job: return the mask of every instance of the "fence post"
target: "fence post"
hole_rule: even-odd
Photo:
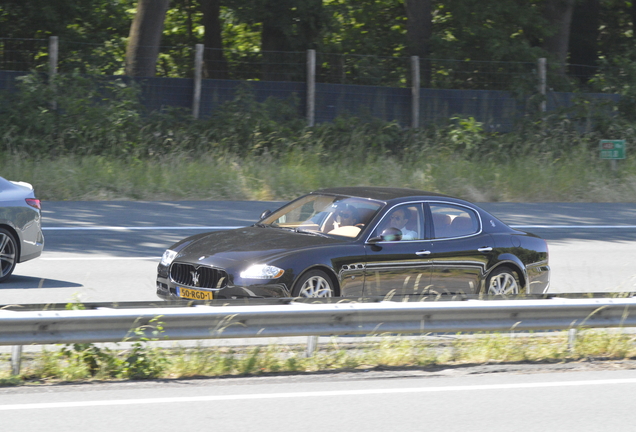
[[[546,66],[546,58],[538,58],[538,72],[539,78],[538,89],[539,93],[544,97],[540,105],[540,112],[545,113],[547,109],[546,99],[547,89]]]
[[[199,118],[201,91],[202,69],[204,48],[204,44],[195,44],[195,55],[194,78],[194,89],[193,98],[192,113],[194,118],[197,119]]]
[[[412,95],[411,102],[411,128],[415,129],[419,128],[420,102],[420,65],[419,56],[411,56],[411,65],[412,87],[411,91]]]
[[[573,351],[574,351],[577,335],[577,329],[573,328],[572,328],[568,330],[568,351],[572,352]]]
[[[316,51],[310,48],[307,52],[307,103],[306,107],[307,123],[308,127],[313,127],[315,123],[315,85],[316,63]]]
[[[58,68],[59,45],[58,36],[49,36],[49,84],[53,94],[55,94],[55,78],[57,74]],[[57,104],[55,100],[51,100],[51,106],[53,110],[57,110]]]

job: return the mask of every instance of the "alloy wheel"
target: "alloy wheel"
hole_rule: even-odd
[[[6,278],[12,273],[16,263],[16,245],[12,236],[3,229],[0,233],[0,280],[4,280]]]
[[[299,297],[316,298],[324,298],[333,296],[333,290],[329,281],[322,276],[317,275],[309,278],[303,283],[299,291]]]
[[[519,294],[519,284],[515,276],[509,272],[506,271],[499,274],[493,275],[490,279],[488,290],[488,295],[514,295]]]

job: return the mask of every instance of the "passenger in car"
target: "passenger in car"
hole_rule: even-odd
[[[359,222],[359,217],[357,209],[354,206],[346,204],[338,208],[336,215],[336,227],[349,226],[356,226]]]

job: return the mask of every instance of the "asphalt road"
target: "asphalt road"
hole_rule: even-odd
[[[93,432],[226,430],[254,432],[309,431],[406,431],[449,432],[624,431],[633,430],[633,395],[636,390],[636,370],[614,370],[554,371],[545,366],[547,374],[520,369],[512,373],[476,373],[473,368],[458,368],[433,371],[358,372],[334,374],[140,382],[25,387],[0,389],[0,419],[4,431],[55,432],[89,430]]]
[[[282,203],[245,201],[137,202],[45,202],[43,216],[46,241],[45,250],[40,258],[18,265],[12,279],[0,285],[0,304],[55,303],[77,300],[85,302],[157,301],[154,292],[155,269],[162,251],[176,240],[198,232],[247,225],[256,221],[263,210],[277,208]],[[486,203],[480,205],[509,224],[540,235],[548,241],[552,273],[551,292],[615,292],[636,290],[636,211],[636,204],[538,204]]]

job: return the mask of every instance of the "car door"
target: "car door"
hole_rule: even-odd
[[[392,224],[391,215],[395,213],[410,213],[410,224],[402,228],[412,234],[405,239],[379,241],[365,244],[366,259],[364,292],[365,296],[419,295],[426,294],[430,284],[431,266],[432,262],[429,258],[431,243],[427,238],[425,225],[423,208],[421,203],[408,203],[392,207],[386,212],[373,231],[370,238],[378,238],[386,228],[395,228]]]
[[[481,221],[478,212],[469,207],[453,203],[437,202],[429,202],[427,210],[432,227],[432,237],[431,252],[429,257],[432,262],[431,283],[432,289],[439,293],[455,293],[474,294],[479,292],[481,284],[493,255],[494,241],[490,235],[483,233]]]

